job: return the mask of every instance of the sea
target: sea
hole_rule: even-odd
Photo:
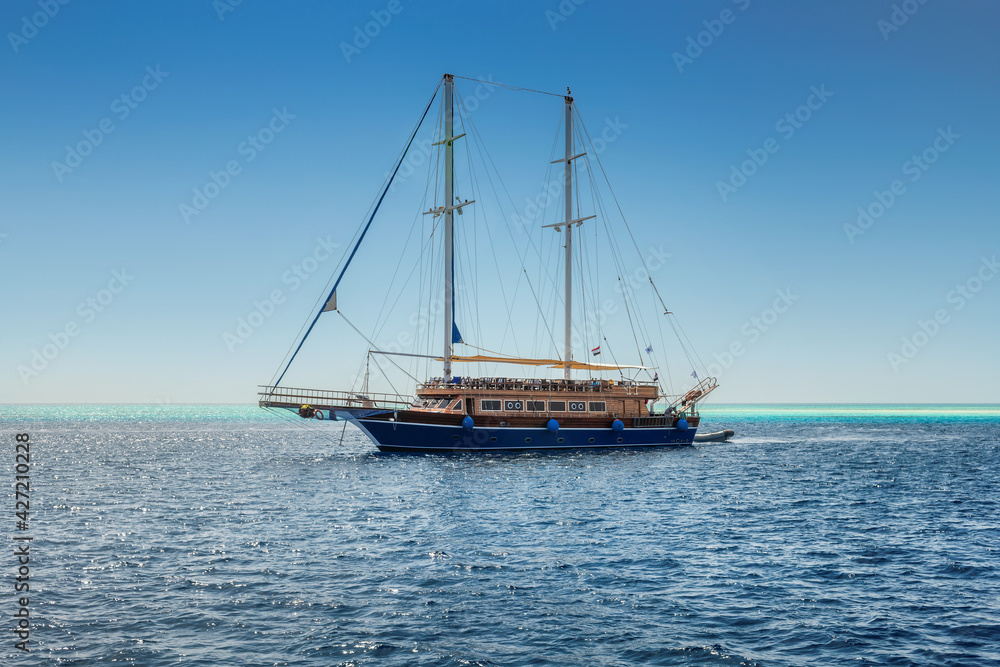
[[[247,405],[0,405],[4,501],[0,530],[5,546],[0,555],[0,662],[4,665],[288,665],[345,666],[640,665],[999,665],[1000,650],[1000,406],[724,405],[704,407],[701,432],[734,428],[734,440],[679,448],[551,453],[419,455],[382,454],[354,427],[276,414]],[[28,475],[30,508],[23,520],[16,515],[15,475]],[[17,469],[15,434],[29,434],[30,465]]]

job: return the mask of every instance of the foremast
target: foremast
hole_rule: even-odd
[[[460,202],[454,192],[454,141],[465,136],[465,133],[454,135],[454,76],[446,73],[443,77],[445,91],[444,104],[444,135],[441,141],[436,142],[432,145],[445,145],[445,189],[443,205],[424,213],[435,216],[444,215],[445,229],[444,252],[445,256],[444,295],[445,306],[443,363],[444,375],[448,379],[452,378],[453,344],[463,342],[455,322],[454,279],[454,212],[462,213],[462,207],[475,203],[475,200]]]
[[[444,79],[445,89],[444,110],[445,135],[443,140],[445,147],[445,192],[444,196],[445,236],[445,269],[444,288],[445,316],[443,362],[444,376],[450,380],[452,372],[454,313],[454,214],[453,200],[454,196],[454,154],[453,143],[454,116],[453,112],[454,76],[446,73]]]

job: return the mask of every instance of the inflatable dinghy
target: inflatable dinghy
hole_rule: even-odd
[[[694,442],[723,442],[734,436],[735,432],[731,429],[727,429],[725,430],[711,433],[701,434],[696,434],[694,438]]]

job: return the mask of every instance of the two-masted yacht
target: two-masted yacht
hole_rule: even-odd
[[[290,411],[304,419],[333,422],[346,420],[361,429],[382,452],[432,452],[682,446],[692,444],[699,422],[698,403],[718,385],[714,378],[699,379],[693,368],[694,385],[677,394],[664,394],[656,368],[647,364],[596,363],[592,358],[573,358],[574,231],[598,215],[574,217],[574,162],[587,156],[586,150],[577,151],[574,129],[575,106],[572,95],[564,95],[564,155],[553,161],[561,166],[564,216],[549,227],[562,236],[564,251],[563,300],[563,347],[561,356],[533,358],[476,350],[476,354],[458,355],[454,346],[463,342],[455,321],[455,215],[476,202],[455,197],[454,143],[467,135],[455,133],[455,76],[445,74],[393,169],[328,294],[274,382],[260,389],[260,407]],[[443,200],[424,213],[443,223],[443,318],[441,354],[437,355],[404,354],[411,357],[428,356],[441,365],[440,375],[415,383],[413,395],[370,392],[367,380],[361,389],[322,390],[287,387],[281,382],[321,316],[337,309],[337,290],[379,210],[437,94],[443,87],[443,109],[439,139],[434,145],[443,159]],[[456,369],[465,364],[494,368],[516,367],[561,372],[561,377],[472,377]],[[372,344],[368,354],[393,354]],[[672,315],[663,305],[664,316]]]

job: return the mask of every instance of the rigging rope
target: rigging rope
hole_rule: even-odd
[[[683,329],[679,331],[680,323],[674,318],[669,317],[671,313],[666,306],[652,277],[644,260],[635,238],[618,201],[602,163],[595,149],[595,159],[607,184],[626,229],[640,259],[646,269],[648,279],[664,311],[678,341],[693,370],[695,369],[695,363],[691,356],[692,352],[702,368],[706,368]],[[577,107],[577,115],[580,120],[580,124],[592,147],[593,142],[583,122]],[[687,347],[691,348],[690,353]],[[578,106],[574,102],[574,107]],[[687,339],[687,345],[684,344]]]
[[[517,209],[503,180],[500,176],[492,157],[486,149],[478,130],[472,120],[471,115],[465,105],[460,93],[456,89],[458,105],[457,113],[459,123],[464,131],[467,121],[470,138],[475,141],[479,159],[486,168],[487,178],[498,205],[501,199],[493,178],[493,171],[495,171],[497,179],[508,201],[514,210],[514,217],[506,220],[506,228],[522,266],[522,274],[528,285],[538,309],[538,313],[556,352],[556,357],[561,358],[561,346],[557,343],[541,305],[540,296],[544,297],[547,285],[544,278],[540,275],[538,280],[540,284],[540,294],[536,292],[524,265],[529,246],[541,261],[542,257],[541,247],[536,246],[534,236],[529,232],[525,233],[526,241],[523,245],[518,243],[511,225],[517,217]],[[608,235],[611,258],[618,274],[618,279],[624,288],[621,291],[627,317],[640,361],[644,365],[643,356],[644,344],[648,347],[653,343],[639,306],[638,296],[633,292],[641,286],[634,284],[632,278],[627,272],[631,265],[625,261],[617,242],[607,225],[607,211],[598,191],[596,175],[590,167],[589,155],[584,161],[589,182],[591,188],[592,202],[597,210],[602,214],[605,230]],[[399,172],[420,128],[424,122],[430,110],[441,87],[440,81],[418,122],[414,128],[405,147],[397,160],[392,173],[388,172],[379,197],[369,209],[367,222],[355,232],[352,238],[353,248],[348,256],[345,249],[346,262],[343,256],[338,264],[339,274],[335,280],[328,281],[326,287],[333,281],[333,287],[325,299],[317,303],[321,306],[310,324],[303,334],[301,328],[299,332],[301,339],[289,358],[286,352],[287,363],[273,386],[279,385],[316,324],[324,311],[322,309],[329,300],[335,293],[349,266],[371,226],[375,216],[391,188],[394,180]],[[580,247],[579,256],[572,262],[577,265],[581,277],[574,287],[574,301],[578,295],[583,317],[583,325],[578,324],[574,327],[585,340],[592,334],[589,309],[593,307],[596,320],[597,338],[606,344],[609,355],[614,359],[614,352],[607,340],[601,321],[600,281],[595,279],[583,268],[592,268],[587,246],[587,240],[581,228],[577,242]],[[689,338],[666,307],[639,248],[635,237],[625,217],[620,204],[611,186],[610,181],[598,156],[592,140],[575,103],[572,106],[578,120],[578,126],[574,132],[586,149],[585,138],[594,155],[608,188],[611,192],[614,202],[637,253],[642,267],[646,270],[648,279],[656,299],[664,309],[668,321],[689,363],[694,368],[696,358],[703,369],[704,364],[693,349]],[[472,277],[474,284],[474,305],[469,303],[470,294],[456,295],[456,301],[462,300],[460,306],[467,308],[470,315],[474,309],[478,313],[480,303],[479,294],[479,262],[472,267],[468,263],[473,256],[468,247],[469,240],[468,235],[459,234],[459,246],[465,249],[465,253],[459,253],[456,269],[458,273]],[[416,270],[423,276],[425,269],[433,275],[436,269],[434,259],[434,247],[431,242],[437,229],[437,221],[433,217],[431,221],[431,234],[426,245],[417,244],[421,251],[420,256],[409,271],[405,282],[409,282]],[[514,307],[514,301],[519,291],[520,275],[508,300],[504,281],[500,279],[499,288],[507,314],[507,325],[503,334],[504,340],[509,330],[512,335],[515,349],[518,345],[517,336],[512,326],[512,314]],[[391,291],[385,296],[375,322],[372,338],[377,337],[389,320],[389,315],[386,311],[387,306],[390,313],[394,310],[403,295],[402,290],[390,304]],[[525,91],[565,98],[566,95],[531,89],[511,86],[496,82],[459,76],[454,76],[456,78],[504,88],[515,91]],[[498,276],[500,276],[500,268],[496,250],[485,208],[481,207],[485,224],[485,231],[492,253],[494,266],[496,267]],[[479,180],[472,168],[472,148],[466,144],[467,150],[466,154],[469,165],[471,177],[470,185],[473,192],[473,198],[477,194],[482,194],[479,184]],[[436,184],[440,174],[438,169],[443,151],[438,150],[433,169],[433,178],[435,182],[433,197],[436,205],[438,196]],[[545,273],[552,288],[552,298],[554,302],[560,302],[562,298],[552,274]],[[401,277],[406,270],[401,261],[394,268],[390,281],[390,287],[396,283],[397,277]],[[599,276],[600,262],[600,247],[597,240],[598,232],[595,224],[594,251],[595,255],[596,269]],[[337,311],[358,334],[367,341],[372,348],[378,350],[370,338],[366,336],[338,310]],[[576,185],[574,195],[577,212],[581,211],[582,188]],[[553,168],[550,163],[546,177],[542,185],[543,191],[535,203],[540,204]],[[579,184],[582,169],[575,163],[569,167],[574,171],[574,184]],[[417,378],[401,366],[393,361],[394,365],[413,380],[419,382]],[[424,191],[424,200],[426,201],[432,177],[429,172]],[[416,227],[415,221],[403,246],[409,246],[411,237]],[[421,280],[421,286],[417,301],[419,305],[423,300],[423,286],[425,281]],[[387,381],[392,385],[391,381],[376,361],[376,365]],[[477,317],[475,323],[469,322],[465,323],[470,327],[481,327]],[[429,247],[430,252],[429,263],[425,265],[425,251]],[[539,206],[544,214],[551,202],[547,201],[545,205]],[[663,344],[663,333],[662,326],[657,326],[661,341]],[[431,342],[431,337],[429,329],[426,342],[429,350]],[[652,362],[655,356],[650,350],[647,354]],[[443,206],[452,206],[456,202],[443,202]],[[641,344],[637,336],[644,336],[645,343]],[[477,209],[472,209],[474,218],[478,218]],[[669,364],[666,368],[668,382],[670,377]],[[474,233],[477,233],[479,225],[473,224]],[[411,368],[415,365],[419,366],[421,361],[410,364]],[[538,322],[536,318],[536,336],[538,336]],[[431,172],[431,164],[429,160],[427,171]],[[558,136],[558,132],[553,147],[553,155]],[[430,362],[425,360],[423,364],[426,368]],[[434,309],[429,307],[428,312],[428,317]],[[426,296],[430,300],[433,289]],[[542,246],[550,245],[545,243],[543,237]],[[589,284],[587,281],[588,275],[591,276]],[[637,320],[633,320],[633,310]],[[456,194],[459,185],[456,181]],[[559,126],[563,127],[561,117]],[[663,345],[664,355],[667,347]],[[414,349],[419,348],[418,341]],[[588,350],[591,344],[586,344]],[[695,360],[691,357],[693,351]],[[419,342],[420,331],[417,335]],[[531,222],[535,222],[534,215]],[[463,109],[466,115],[463,118]],[[557,210],[557,222],[559,214]],[[550,207],[555,209],[560,207]],[[582,224],[577,227],[582,228]]]
[[[327,297],[323,302],[324,306],[334,294],[359,247],[370,227],[383,201],[411,146],[419,128],[422,124],[441,86],[440,80],[420,119],[414,128],[407,143],[396,164],[391,176],[385,184],[381,195],[355,245],[341,271],[332,289]],[[317,322],[324,311],[321,306],[314,318],[282,372],[273,386],[278,386]]]
[[[522,91],[542,94],[565,98],[566,94],[559,94],[527,88],[510,86],[510,85],[484,80],[465,77],[458,75],[452,75],[456,78],[477,82],[504,88],[514,91]]]
[[[378,352],[383,352],[380,348],[365,336],[346,316],[342,311],[338,310],[336,311],[345,321],[350,327],[369,343],[372,349]],[[409,374],[407,371],[390,359],[394,365],[416,382],[420,382],[417,378]],[[394,392],[398,394],[399,392],[394,389]]]

